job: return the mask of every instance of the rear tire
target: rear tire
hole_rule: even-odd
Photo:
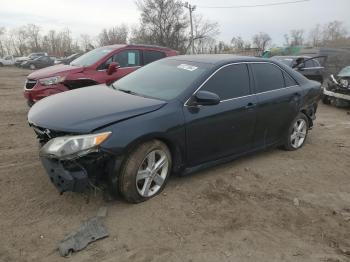
[[[1,62],[0,65],[0,67],[3,67],[4,66]]]
[[[289,151],[293,151],[301,148],[304,144],[306,140],[308,133],[309,125],[309,121],[305,114],[301,113],[298,114],[298,115],[291,124],[288,131],[288,134],[285,140],[284,149]]]
[[[126,201],[133,203],[139,203],[147,200],[159,194],[163,190],[170,175],[172,163],[170,151],[165,144],[158,140],[153,140],[139,145],[128,155],[122,166],[118,178],[113,181],[117,181],[117,185],[112,185],[113,189],[117,189],[119,193],[123,196]]]
[[[330,103],[331,105],[331,101],[329,97],[330,96],[324,95],[323,95],[322,100],[323,104],[329,105]]]

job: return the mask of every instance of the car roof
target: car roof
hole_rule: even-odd
[[[231,54],[208,54],[204,55],[184,55],[169,57],[165,59],[193,62],[204,63],[214,65],[220,65],[229,63],[244,62],[271,62],[271,60],[263,58],[258,57],[240,56],[235,55]]]
[[[284,58],[291,59],[304,58],[308,59],[312,57],[306,56],[302,56],[303,55],[299,56],[274,56],[270,58],[279,58],[283,59]]]
[[[151,48],[160,49],[166,51],[175,51],[175,50],[165,47],[156,45],[138,44],[118,44],[114,45],[110,45],[104,46],[101,48],[105,47],[114,48],[112,49],[117,49],[129,47],[140,48]]]

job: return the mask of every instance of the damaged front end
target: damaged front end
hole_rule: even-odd
[[[350,67],[345,67],[345,68],[341,70],[339,74],[337,76],[331,75],[328,81],[323,90],[323,102],[326,104],[334,104],[337,106],[349,106],[350,104]]]
[[[73,134],[42,128],[31,124],[39,140],[40,146],[40,159],[51,181],[61,194],[68,191],[77,192],[84,192],[90,188],[95,187],[99,187],[112,168],[114,163],[114,158],[112,154],[101,149],[100,144],[109,137],[110,132],[106,132],[97,134],[89,134],[85,135]]]

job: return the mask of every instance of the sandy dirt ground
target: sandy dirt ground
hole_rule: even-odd
[[[306,145],[300,151],[290,152],[274,149],[258,153],[187,177],[173,177],[162,194],[151,200],[135,206],[119,200],[105,203],[100,192],[92,195],[88,204],[84,195],[69,193],[60,196],[49,180],[39,161],[35,136],[26,121],[28,108],[22,95],[24,80],[29,71],[5,67],[0,70],[0,261],[194,261],[316,261],[339,262],[350,261],[350,110],[320,105],[315,127],[309,135]],[[83,221],[95,215],[100,206],[108,206],[108,213],[105,222],[111,236],[91,244],[86,249],[67,258],[60,257],[56,246],[65,235],[78,228]]]

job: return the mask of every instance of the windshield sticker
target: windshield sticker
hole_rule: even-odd
[[[179,64],[181,65],[177,66],[177,68],[186,70],[191,71],[196,71],[194,70],[198,69],[198,67],[190,65],[184,64]]]

